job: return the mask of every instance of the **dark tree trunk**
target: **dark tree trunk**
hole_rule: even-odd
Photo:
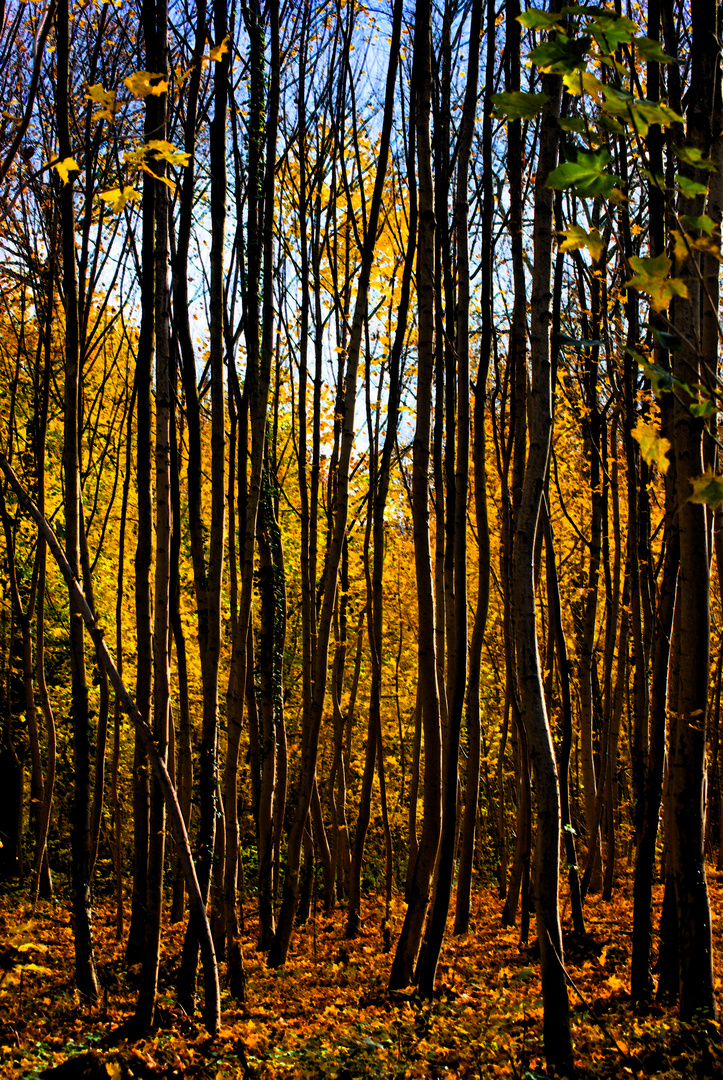
[[[429,518],[429,482],[432,392],[434,371],[435,323],[434,297],[435,219],[430,128],[432,73],[431,33],[432,10],[430,0],[418,0],[416,8],[413,75],[417,91],[416,131],[418,156],[419,230],[417,253],[418,343],[417,418],[413,454],[412,502],[418,609],[418,691],[424,741],[425,763],[423,792],[424,814],[422,834],[408,892],[408,907],[390,973],[390,991],[398,990],[411,983],[422,939],[430,895],[430,886],[436,860],[441,826],[441,726],[436,654],[435,611],[432,575]]]
[[[550,98],[543,110],[536,175],[533,235],[534,258],[531,306],[531,387],[529,417],[529,451],[515,536],[514,579],[515,636],[522,715],[528,738],[537,796],[537,829],[535,851],[535,905],[540,951],[544,1013],[543,1028],[545,1055],[548,1067],[568,1076],[574,1070],[568,995],[563,965],[562,938],[558,903],[560,832],[560,802],[558,776],[544,696],[537,639],[535,591],[535,552],[541,502],[548,468],[552,422],[552,398],[550,345],[553,194],[545,185],[547,177],[556,164],[559,135],[557,121],[563,80],[556,74],[543,75],[543,89]]]
[[[72,841],[71,870],[75,948],[75,981],[81,997],[87,1001],[94,1001],[98,995],[91,922],[90,846],[90,724],[84,643],[83,621],[74,593],[70,593],[70,642],[74,785],[72,817]],[[80,577],[80,527],[79,416],[80,364],[73,180],[69,178],[63,185],[60,194],[62,239],[62,270],[65,313],[65,378],[63,467],[65,490],[65,536],[70,566],[76,578]],[[63,160],[72,156],[69,125],[69,15],[68,0],[59,0],[56,18],[56,48],[57,70],[56,112],[58,128],[59,159]]]

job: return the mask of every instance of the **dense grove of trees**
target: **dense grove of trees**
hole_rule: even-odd
[[[656,992],[688,1016],[716,1013],[705,858],[723,860],[723,731],[721,727],[723,477],[718,476],[719,277],[723,163],[718,7],[712,0],[521,10],[518,0],[392,0],[373,7],[354,0],[91,4],[52,0],[48,8],[11,2],[1,7],[0,415],[2,558],[0,625],[0,788],[5,792],[0,877],[48,898],[58,875],[70,872],[78,992],[91,1001],[98,993],[91,914],[98,890],[115,890],[118,935],[143,968],[135,1024],[153,1024],[164,913],[187,922],[177,992],[186,1011],[195,1009],[201,961],[204,1019],[211,1031],[220,1025],[219,964],[235,998],[245,996],[241,912],[258,911],[258,946],[278,968],[311,904],[345,905],[348,936],[359,933],[363,892],[375,890],[392,956],[390,986],[432,994],[444,932],[469,932],[472,889],[498,887],[503,922],[538,928],[548,1064],[569,1071],[573,1057],[560,916],[562,897],[582,934],[588,892],[613,893],[620,865],[635,866],[632,997],[643,1004],[654,996],[651,894],[659,873],[666,881]],[[408,902],[399,940],[387,928],[393,892]]]

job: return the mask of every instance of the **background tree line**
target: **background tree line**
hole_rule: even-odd
[[[496,878],[504,923],[519,921],[523,941],[534,910],[541,953],[547,1060],[561,1070],[573,1061],[560,920],[560,850],[574,929],[584,933],[587,892],[613,893],[620,865],[635,865],[632,994],[641,1003],[653,997],[651,899],[656,872],[667,884],[657,994],[679,1000],[683,1015],[715,1011],[705,856],[722,859],[719,621],[722,483],[717,474],[721,117],[716,5],[529,9],[478,1],[395,3],[373,13],[357,3],[74,4],[59,0],[43,11],[8,4],[2,11],[3,100],[0,439],[3,467],[2,739],[0,773],[12,810],[1,824],[0,873],[46,898],[70,866],[78,990],[90,1000],[98,993],[92,930],[93,891],[112,886],[129,964],[143,963],[136,1024],[153,1023],[164,904],[186,928],[177,994],[193,1010],[201,953],[206,1024],[219,1026],[218,959],[235,997],[245,993],[240,920],[258,916],[258,945],[279,968],[312,901],[346,905],[347,934],[359,933],[363,892],[381,892],[392,991],[413,983],[430,996],[450,910],[456,934],[471,932],[471,892]],[[408,912],[396,941],[389,920],[392,892],[405,891]],[[52,557],[51,527],[67,557],[66,582]]]

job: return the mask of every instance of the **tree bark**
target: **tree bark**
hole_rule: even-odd
[[[87,1001],[94,1001],[98,994],[91,921],[90,849],[90,722],[82,618],[75,593],[70,589],[70,656],[71,664],[74,788],[72,818],[72,856],[71,869],[75,947],[75,981],[81,997]],[[63,467],[65,487],[65,533],[70,567],[76,579],[80,572],[80,527],[79,418],[80,363],[73,179],[69,175],[60,192],[62,239],[62,268],[65,317],[65,366]],[[72,156],[69,123],[69,0],[59,0],[56,19],[56,49],[57,71],[56,110],[60,161]]]
[[[674,415],[674,442],[680,549],[679,599],[680,607],[680,678],[674,758],[671,762],[672,830],[672,854],[678,913],[680,997],[681,1016],[688,1021],[696,1015],[716,1015],[713,975],[711,916],[705,869],[704,838],[705,761],[710,641],[708,530],[705,505],[690,501],[692,481],[703,472],[703,425],[676,396]],[[707,157],[711,153],[713,138],[712,119],[720,117],[719,47],[717,42],[718,6],[711,0],[704,0],[692,9],[692,60],[685,142]],[[708,373],[717,371],[717,355],[701,356],[700,310],[703,301],[693,253],[678,271],[688,287],[688,299],[676,299],[675,322],[682,346],[674,355],[674,374],[684,382],[708,381]],[[684,201],[684,213],[701,214],[705,207],[704,195]],[[706,176],[681,164],[681,171],[704,183]]]
[[[560,807],[558,775],[544,697],[537,637],[535,590],[535,550],[541,502],[548,468],[552,422],[552,394],[550,357],[551,279],[551,256],[553,225],[552,191],[544,185],[556,162],[559,137],[557,122],[563,80],[556,74],[543,75],[543,90],[550,97],[543,110],[535,184],[535,206],[533,230],[534,261],[531,306],[531,386],[529,416],[529,448],[515,538],[514,578],[515,638],[523,722],[527,732],[537,793],[537,830],[535,852],[535,906],[540,950],[544,1014],[543,1021],[544,1049],[548,1067],[568,1076],[574,1071],[569,1004],[565,976],[558,902],[560,833]]]
[[[423,828],[408,894],[408,907],[392,965],[389,986],[392,992],[411,983],[422,939],[429,901],[430,886],[436,860],[441,827],[441,726],[439,692],[437,677],[435,615],[429,520],[429,481],[432,393],[434,373],[435,323],[434,296],[435,220],[430,128],[432,76],[431,30],[432,12],[430,0],[417,0],[414,45],[414,78],[417,91],[416,131],[418,160],[419,228],[417,251],[418,348],[417,417],[413,452],[412,504],[418,611],[418,686],[424,743],[425,764],[423,794],[424,813]]]

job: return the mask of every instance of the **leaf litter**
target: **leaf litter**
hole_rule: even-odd
[[[115,1080],[187,1077],[202,1080],[321,1078],[332,1080],[507,1077],[530,1080],[545,1076],[542,1040],[542,1000],[532,919],[529,945],[520,944],[518,928],[500,926],[501,904],[493,888],[476,892],[469,935],[452,936],[452,922],[442,951],[433,1001],[421,1000],[412,990],[390,996],[387,989],[391,953],[385,952],[382,926],[383,902],[368,896],[361,934],[351,941],[344,939],[344,910],[313,918],[297,933],[286,967],[274,972],[255,948],[256,920],[246,911],[244,946],[248,1001],[240,1005],[224,990],[222,1029],[210,1040],[198,1017],[188,1018],[175,1001],[175,981],[184,925],[165,926],[156,1028],[143,1039],[118,1038],[119,1028],[134,1012],[140,968],[125,968],[123,943],[115,940],[115,912],[110,902],[96,905],[94,927],[101,994],[93,1008],[80,1003],[72,982],[73,945],[67,897],[40,904],[33,915],[26,901],[7,895],[0,903],[0,1001],[0,1075],[7,1080]],[[593,895],[585,907],[587,937],[566,933],[565,944],[576,1060],[580,1077],[723,1077],[723,1043],[718,1022],[681,1024],[674,1009],[654,1003],[642,1014],[632,1009],[629,996],[633,880],[628,876],[608,903]],[[709,883],[714,913],[723,905],[723,878],[711,873]],[[402,898],[394,898],[391,941],[396,941],[404,914]],[[716,970],[720,970],[723,934],[715,918]],[[662,888],[655,893],[655,926],[659,918]]]

